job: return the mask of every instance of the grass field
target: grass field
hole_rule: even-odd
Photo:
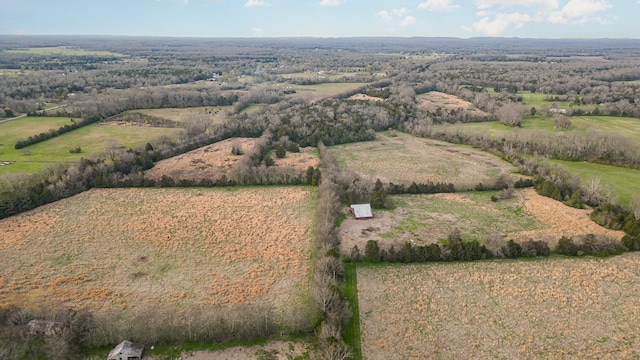
[[[571,162],[567,161],[553,160],[554,163],[560,164],[566,168],[571,172],[577,174],[580,178],[585,183],[591,179],[600,178],[602,184],[610,188],[617,197],[621,204],[625,205],[629,205],[634,195],[640,194],[640,170],[634,169],[629,169],[612,166],[581,162]]]
[[[533,261],[493,261],[449,264],[443,263],[431,264],[358,267],[358,288],[363,358],[372,360],[419,359],[429,358],[448,359],[490,358],[495,359],[638,358],[640,354],[640,303],[636,300],[640,295],[640,253],[630,253],[615,257],[603,259],[591,258],[574,259],[556,258],[540,259]]]
[[[356,220],[350,217],[343,221],[339,229],[341,240],[341,252],[348,255],[355,244],[363,251],[368,240],[377,240],[381,247],[386,249],[394,246],[397,251],[407,240],[415,245],[425,245],[442,241],[457,228],[464,240],[477,240],[483,244],[489,235],[499,234],[518,242],[530,239],[547,241],[552,248],[556,245],[557,240],[563,236],[571,237],[589,234],[604,235],[618,240],[625,234],[620,231],[611,231],[596,224],[588,218],[591,211],[572,208],[552,199],[538,195],[533,189],[517,190],[512,199],[493,202],[489,198],[497,192],[473,192],[450,194],[418,195],[403,195],[390,197],[396,208],[389,210],[375,210],[373,219],[365,220]]]
[[[59,46],[55,47],[44,47],[30,48],[6,50],[6,52],[11,53],[17,53],[37,55],[51,55],[74,56],[84,56],[107,57],[124,57],[128,55],[126,55],[107,51],[99,51],[85,50],[80,48],[68,46]]]
[[[211,306],[253,303],[271,304],[283,314],[299,305],[300,298],[305,296],[310,268],[311,230],[316,194],[308,188],[263,188],[231,188],[223,190],[201,189],[94,189],[64,200],[0,221],[2,236],[0,243],[0,256],[11,261],[0,262],[0,306],[61,306],[103,312],[113,310],[121,312],[123,320],[131,312],[142,311],[149,306],[171,308],[177,313],[190,306]]]
[[[575,132],[580,134],[586,136],[595,132],[620,135],[632,140],[640,141],[640,122],[636,119],[622,117],[600,116],[580,116],[570,117],[572,124],[571,128],[566,131],[559,131],[554,129],[554,123],[552,117],[544,117],[537,116],[524,118],[521,128],[514,128],[506,126],[497,122],[489,122],[471,123],[451,125],[440,125],[433,127],[436,131],[440,127],[450,127],[454,126],[464,132],[480,134],[494,138],[500,138],[508,135],[519,134],[526,135],[530,131],[545,131],[551,134],[570,133]]]
[[[458,188],[472,188],[479,183],[490,184],[501,174],[508,174],[516,171],[515,167],[493,155],[476,150],[470,147],[450,144],[445,142],[416,137],[398,132],[393,137],[386,133],[378,133],[375,141],[363,142],[334,146],[330,148],[343,169],[350,169],[373,181],[377,178],[384,182],[392,182],[396,184],[426,183],[430,181],[435,183],[439,182],[452,183]]]
[[[0,137],[2,145],[0,149],[0,160],[12,161],[10,165],[0,167],[0,174],[10,172],[36,172],[53,163],[72,162],[84,157],[88,157],[92,154],[104,151],[112,141],[116,141],[120,146],[131,147],[144,144],[149,141],[162,135],[169,135],[175,133],[177,129],[130,126],[116,126],[95,124],[81,128],[54,138],[18,150],[14,149],[15,139],[37,134],[52,128],[59,127],[69,122],[69,118],[36,118],[25,118],[0,124]],[[82,152],[78,154],[72,154],[68,150],[77,146],[81,148]],[[9,129],[5,134],[5,129]]]
[[[166,119],[179,123],[188,120],[190,117],[204,115],[210,117],[213,122],[218,124],[226,122],[226,115],[227,111],[233,110],[233,106],[215,106],[211,107],[180,108],[149,109],[137,110],[132,112],[135,112]]]
[[[292,96],[298,96],[313,100],[334,96],[345,92],[352,91],[368,84],[366,83],[321,83],[323,84],[305,85],[292,85],[292,88],[297,92]]]

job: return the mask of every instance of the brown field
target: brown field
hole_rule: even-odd
[[[233,106],[213,106],[209,107],[181,108],[148,109],[142,110],[135,110],[135,113],[139,113],[155,117],[166,119],[170,121],[179,123],[188,120],[190,117],[200,115],[207,115],[215,123],[224,123],[226,120],[226,114],[228,110],[232,110]]]
[[[600,226],[589,219],[590,210],[572,208],[550,198],[539,195],[532,189],[517,190],[513,199],[496,202],[490,201],[491,192],[421,195],[404,195],[391,197],[396,207],[392,210],[374,210],[374,218],[367,220],[356,220],[350,216],[342,223],[339,229],[341,240],[341,251],[348,255],[355,244],[363,251],[368,240],[376,240],[384,248],[394,247],[398,250],[407,240],[416,245],[424,245],[434,243],[446,238],[454,229],[458,229],[462,237],[467,240],[475,239],[483,243],[489,234],[498,233],[517,242],[521,242],[530,239],[547,241],[550,247],[554,247],[561,236],[572,237],[589,234],[602,235],[619,240],[625,234],[621,231],[613,231]]]
[[[384,99],[379,97],[374,97],[364,94],[356,94],[352,96],[348,99],[360,100],[364,100],[379,101],[384,101]]]
[[[231,175],[233,167],[243,156],[231,154],[232,145],[234,141],[239,142],[241,150],[244,154],[252,149],[258,139],[252,138],[237,138],[226,140],[188,152],[178,156],[160,161],[151,169],[146,172],[145,176],[150,179],[159,180],[164,174],[176,180],[198,180],[207,178],[213,180],[220,179],[224,174],[228,179]],[[296,173],[304,173],[309,166],[318,167],[319,160],[313,148],[302,148],[299,153],[287,153],[283,159],[274,158],[276,167],[294,168]]]
[[[591,358],[606,359],[640,358],[640,253],[635,252],[605,259],[593,258],[568,259],[562,258],[549,258],[532,261],[490,261],[447,264],[443,263],[368,267],[358,267],[357,272],[363,358],[368,360],[419,359],[581,359]]]
[[[270,305],[280,310],[293,304],[305,291],[309,270],[314,193],[304,188],[271,188],[267,190],[252,188],[218,190],[194,188],[188,189],[96,189],[1,221],[2,235],[0,242],[0,256],[7,261],[0,262],[0,306],[62,306],[99,312],[118,311],[141,311],[150,306],[170,308],[177,312],[190,306],[249,304]]]
[[[461,109],[474,115],[483,116],[487,116],[487,113],[477,108],[471,103],[456,96],[436,91],[432,91],[425,94],[419,95],[415,98],[418,104],[418,109],[434,112],[439,108],[443,110],[450,110]]]
[[[167,175],[176,181],[184,179],[190,180],[208,178],[213,180],[218,179],[223,175],[229,176],[234,165],[241,159],[242,155],[234,155],[231,153],[233,141],[239,141],[241,152],[245,153],[253,148],[258,139],[252,138],[238,138],[236,139],[229,139],[200,148],[191,151],[171,158],[160,161],[151,169],[145,172],[145,177],[155,180],[161,179],[163,175]]]
[[[515,167],[493,155],[465,146],[456,145],[440,141],[416,137],[399,132],[395,132],[395,136],[383,133],[377,133],[377,140],[334,146],[330,149],[339,162],[342,168],[353,170],[363,177],[374,181],[377,177],[383,182],[392,182],[396,184],[425,183],[430,181],[435,183],[439,182],[452,183],[457,187],[464,188],[472,188],[479,183],[487,184],[495,181],[498,175],[511,173],[516,171]]]

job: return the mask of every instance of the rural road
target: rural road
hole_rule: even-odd
[[[14,120],[28,116],[26,115],[28,114],[24,114],[16,117],[0,120],[0,123],[2,123]],[[47,109],[43,110],[39,110],[36,112],[41,113],[45,111],[54,110],[62,107],[66,107],[68,105],[60,105]]]

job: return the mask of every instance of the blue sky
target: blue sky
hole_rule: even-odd
[[[369,0],[81,0],[0,0],[0,34],[59,35],[108,35],[196,37],[316,37],[389,36],[462,37],[496,36],[532,38],[640,38],[638,19],[640,12],[640,0]]]

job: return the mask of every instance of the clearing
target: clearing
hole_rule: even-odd
[[[462,110],[476,116],[488,116],[489,114],[479,109],[471,103],[456,96],[436,91],[432,91],[425,94],[419,95],[415,98],[418,104],[418,109],[431,112],[435,112],[439,109],[444,110]]]
[[[590,257],[577,259],[556,257],[525,261],[490,261],[459,263],[440,263],[357,267],[357,274],[363,358],[371,360],[420,359],[428,358],[451,359],[488,358],[513,359],[542,358],[546,359],[587,358],[636,358],[640,357],[640,284],[640,253],[636,252],[603,259]]]
[[[374,181],[378,178],[385,183],[391,182],[408,185],[412,182],[421,183],[434,182],[453,183],[457,189],[472,189],[479,183],[489,184],[494,182],[499,175],[514,173],[517,169],[509,163],[491,154],[474,149],[468,146],[456,145],[436,140],[415,137],[404,133],[394,131],[393,133],[377,133],[377,139],[373,141],[353,143],[329,147],[342,168],[355,171],[364,178]]]
[[[302,303],[306,296],[315,201],[315,193],[308,188],[269,187],[269,189],[249,188],[201,189],[95,189],[0,221],[2,236],[0,243],[0,257],[12,260],[0,262],[0,307],[15,305],[28,308],[38,306],[63,306],[78,309],[88,309],[99,313],[118,312],[125,319],[148,308],[165,309],[178,313],[198,306],[256,304],[272,306],[281,317],[293,312],[305,314],[306,305]]]
[[[253,148],[258,139],[252,138],[234,138],[221,141],[159,162],[151,169],[146,172],[145,176],[150,179],[159,180],[165,175],[171,177],[174,181],[185,180],[194,180],[209,179],[214,181],[224,176],[231,178],[233,167],[243,156],[239,155],[233,155],[231,152],[234,141],[238,143],[242,152],[246,153]],[[276,167],[291,168],[297,174],[304,174],[309,166],[318,167],[319,161],[315,149],[311,147],[301,148],[299,153],[287,152],[285,158],[274,158]]]
[[[605,235],[618,240],[622,238],[623,232],[609,230],[598,225],[589,219],[590,211],[572,208],[550,198],[539,195],[532,189],[516,190],[512,199],[493,202],[489,198],[497,192],[476,192],[447,194],[390,196],[396,207],[392,210],[374,210],[374,218],[367,220],[356,220],[349,216],[340,226],[341,252],[348,255],[355,244],[363,252],[368,240],[377,240],[383,249],[393,246],[398,250],[406,241],[410,241],[415,245],[426,245],[444,239],[455,229],[459,230],[463,239],[468,240],[476,239],[482,244],[491,233],[499,233],[518,242],[530,239],[547,241],[552,248],[561,236],[570,237],[589,234]]]
[[[227,112],[232,111],[234,106],[212,106],[210,107],[178,108],[146,109],[132,111],[132,112],[165,119],[175,123],[181,123],[187,121],[192,118],[198,118],[203,117],[209,119],[214,123],[219,124],[226,122],[227,118]]]

